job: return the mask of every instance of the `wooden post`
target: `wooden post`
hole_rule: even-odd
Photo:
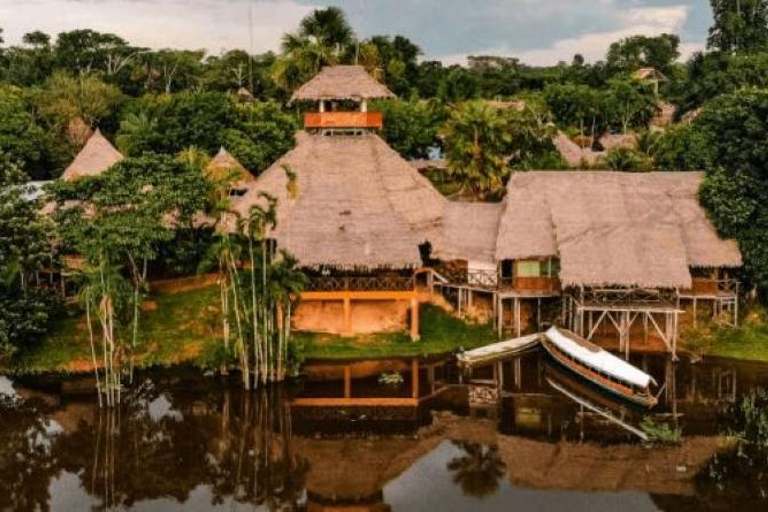
[[[516,337],[520,338],[521,334],[521,307],[519,298],[515,297],[514,301],[515,327]]]
[[[344,366],[344,398],[351,398],[351,369],[349,365]]]
[[[345,335],[352,335],[352,326],[351,303],[351,299],[348,297],[343,298],[344,323],[343,331]]]
[[[415,297],[411,299],[411,315],[410,336],[412,341],[417,341],[420,339],[419,328],[419,302]]]
[[[417,399],[419,398],[419,360],[414,358],[412,361],[412,398]]]

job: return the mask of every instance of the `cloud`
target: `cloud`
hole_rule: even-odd
[[[71,0],[0,0],[0,24],[6,31],[7,40],[11,43],[18,43],[25,32],[40,30],[52,34],[75,29],[86,28],[118,34],[135,45],[156,48],[168,47],[194,49],[205,48],[217,54],[223,49],[252,47],[255,53],[278,49],[282,33],[297,26],[300,19],[313,9],[313,5],[303,5],[290,0],[251,1],[247,0],[109,0],[93,1]],[[253,44],[251,45],[249,30],[249,15],[253,26]]]
[[[38,29],[54,34],[66,30],[85,27],[117,33],[134,44],[149,47],[205,48],[214,53],[237,47],[260,52],[278,49],[282,33],[294,29],[301,18],[315,8],[336,4],[344,9],[357,33],[363,37],[380,34],[403,34],[424,49],[424,58],[463,63],[467,55],[486,54],[514,55],[536,64],[550,64],[571,58],[574,53],[581,53],[592,59],[601,58],[611,41],[637,33],[677,32],[683,36],[683,49],[701,48],[706,35],[706,27],[711,18],[707,2],[700,0],[0,0],[0,26],[6,29],[7,40],[12,44],[18,43],[25,32]],[[249,36],[249,11],[253,25],[253,45]]]

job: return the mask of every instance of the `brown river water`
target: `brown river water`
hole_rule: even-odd
[[[99,409],[88,379],[0,377],[0,510],[263,511],[353,512],[420,511],[607,511],[768,510],[768,500],[757,480],[766,467],[743,468],[718,435],[728,429],[733,404],[752,388],[768,387],[768,366],[713,359],[672,363],[662,357],[646,356],[632,361],[653,374],[660,385],[659,405],[650,413],[617,401],[555,366],[544,353],[536,351],[505,364],[503,389],[477,394],[477,382],[491,378],[478,371],[470,384],[450,362],[399,360],[327,365],[310,364],[299,383],[248,393],[240,391],[236,377],[225,379],[183,369],[142,373],[125,393],[122,406],[112,411]],[[683,441],[679,446],[646,447],[633,431],[648,414],[682,428]],[[352,408],[337,401],[346,391],[361,402]],[[400,373],[396,383],[379,382],[381,373]],[[414,395],[414,375],[421,384]]]

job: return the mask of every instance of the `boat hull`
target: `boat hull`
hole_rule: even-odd
[[[646,408],[653,408],[657,403],[657,399],[647,390],[640,393],[629,387],[610,380],[591,369],[568,358],[550,341],[545,338],[542,341],[542,345],[555,362],[562,367],[617,397]]]

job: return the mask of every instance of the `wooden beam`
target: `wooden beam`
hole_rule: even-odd
[[[342,301],[346,299],[364,301],[368,300],[372,301],[405,300],[409,300],[417,296],[416,291],[344,291],[322,292],[304,292],[300,295],[303,301]]]
[[[399,406],[416,407],[419,405],[419,400],[412,398],[299,398],[294,400],[290,405],[294,406],[325,407],[365,406],[380,407],[395,407]]]
[[[419,301],[415,298],[411,298],[411,315],[410,336],[412,341],[418,341],[420,338],[419,313]]]

